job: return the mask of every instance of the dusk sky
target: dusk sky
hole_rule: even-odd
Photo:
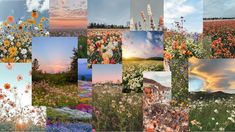
[[[50,28],[53,29],[72,29],[76,28],[77,29],[82,28],[86,28],[87,24],[87,0],[51,0],[50,3]]]
[[[163,32],[153,31],[149,32],[141,31],[134,31],[130,32],[125,32],[123,36],[123,48],[122,46],[123,54],[123,58],[139,57],[140,58],[158,57],[162,57],[163,55]]]
[[[221,91],[228,93],[235,93],[235,68],[234,70],[235,64],[235,60],[233,59],[211,59],[213,60],[207,59],[200,59],[193,58],[189,59],[189,76],[191,76],[191,79],[189,79],[189,86],[192,86],[189,88],[192,92],[193,90],[198,91],[206,91],[210,92]]]
[[[221,17],[235,17],[235,1],[233,0],[204,0],[204,18]]]
[[[27,18],[31,18],[31,14],[32,10],[36,10],[39,11],[39,19],[41,16],[48,17],[49,1],[50,0],[39,0],[41,1],[33,0],[0,0],[0,10],[1,8],[0,17],[0,24],[4,21],[5,21],[8,16],[14,16],[15,20],[15,21],[19,21],[19,19],[25,20]]]
[[[89,0],[88,5],[88,19],[89,23],[95,22],[97,23],[101,23],[119,25],[126,25],[128,21],[129,23],[130,17],[130,0],[117,0],[113,1],[109,0]]]
[[[115,83],[119,80],[121,83],[122,79],[122,65],[120,64],[96,64],[92,65],[92,81],[93,85],[95,83],[103,83],[107,81],[111,81]]]
[[[184,24],[184,26],[189,33],[192,32],[202,33],[203,29],[203,0],[164,0],[164,23],[166,27],[172,29],[172,23],[174,23],[174,21],[180,21],[180,17],[183,16],[186,21]]]
[[[31,105],[32,104],[31,99],[32,101],[32,91],[31,87],[32,79],[30,74],[31,68],[31,63],[13,63],[12,69],[10,71],[7,67],[7,63],[1,63],[0,66],[0,87],[3,91],[3,93],[6,93],[7,97],[11,99],[12,101],[16,100],[14,98],[14,94],[8,90],[6,90],[3,88],[5,83],[6,83],[10,84],[11,88],[10,88],[13,92],[14,87],[16,87],[16,91],[18,94],[19,99],[17,99],[18,101],[16,102],[18,107],[21,103],[21,106]],[[18,82],[17,78],[19,75],[23,77],[23,79],[19,81]],[[25,90],[27,90],[27,86],[29,86],[30,90],[29,88],[28,93],[25,93]]]
[[[89,69],[87,65],[87,59],[78,59],[78,78],[80,81],[81,77],[81,76],[85,76],[89,78],[92,78],[92,69]]]
[[[55,73],[65,71],[67,71],[70,65],[71,59],[72,58],[69,58],[73,56],[73,52],[72,50],[77,47],[78,42],[77,37],[34,37],[32,40],[32,54],[33,52],[32,59],[33,59],[37,58],[39,62],[40,68],[48,73]]]

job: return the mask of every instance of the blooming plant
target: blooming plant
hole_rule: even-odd
[[[120,30],[116,30],[112,29],[114,30],[88,30],[88,38],[87,42],[88,48],[87,55],[88,53],[88,64],[90,68],[92,64],[120,64],[122,55],[121,53],[122,39],[122,32],[124,32]]]
[[[24,19],[17,20],[12,16],[8,16],[6,21],[3,22],[0,26],[0,62],[30,62],[31,60],[32,52],[31,54],[32,41],[32,37],[37,36],[35,37],[44,36],[49,36],[49,32],[47,31],[47,27],[48,19],[44,17],[38,18],[39,15],[37,11],[32,11],[31,16]]]
[[[142,126],[142,101],[141,94],[125,94],[121,93],[122,87],[121,85],[103,84],[102,85],[98,84],[94,84],[93,87],[94,88],[93,93],[93,102],[92,106],[94,107],[93,118],[93,122],[92,124],[94,129],[98,131],[140,131],[143,129]]]
[[[204,36],[210,38],[210,41],[205,42],[210,45],[211,45],[212,54],[212,58],[235,58],[235,20],[214,20],[216,21],[210,20],[204,20]]]

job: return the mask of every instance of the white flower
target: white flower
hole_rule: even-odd
[[[214,112],[218,114],[219,113],[217,109],[215,109]]]
[[[35,30],[39,30],[39,28],[38,27],[34,27]]]
[[[217,125],[220,123],[216,122],[216,126]]]
[[[22,53],[23,55],[27,53],[27,50],[26,49],[22,49],[21,51],[21,55]]]
[[[17,62],[20,58],[18,57],[16,57]]]
[[[233,121],[231,122],[235,123],[235,121],[232,117],[228,117],[228,120]]]
[[[24,58],[27,58],[27,55],[23,55]]]
[[[213,117],[210,119],[215,120],[215,118]]]

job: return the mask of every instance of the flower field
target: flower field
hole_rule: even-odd
[[[211,46],[212,54],[212,58],[235,58],[235,20],[225,20],[221,19],[223,20],[204,20],[204,37],[208,37],[209,39],[206,44],[212,45]]]
[[[121,92],[123,86],[119,85],[105,84],[94,84],[93,87],[93,104],[92,104],[94,108],[93,116],[93,120],[92,124],[94,129],[97,131],[139,131],[143,130],[142,123],[143,125],[142,106],[142,94],[135,93],[133,94],[125,94]]]
[[[71,106],[76,105],[82,102],[86,103],[87,102],[86,98],[85,100],[79,100],[78,95],[77,86],[76,84],[64,85],[55,85],[45,81],[41,81],[39,82],[34,82],[33,85],[33,105],[38,106],[44,105],[45,106]]]
[[[235,131],[235,107],[234,102],[235,104],[235,96],[227,94],[219,93],[205,94],[201,94],[199,93],[195,95],[192,95],[192,100],[190,104],[189,121],[189,127],[191,131]]]
[[[122,44],[122,34],[123,30],[116,29],[118,30],[112,29],[108,30],[96,29],[91,29],[93,30],[88,30],[88,38],[87,42],[88,48],[87,55],[88,53],[88,64],[90,68],[91,66],[91,64],[120,64],[122,59],[122,52],[121,48]]]
[[[47,30],[48,24],[48,20],[44,17],[38,18],[40,12],[32,11],[31,16],[28,16],[23,19],[18,19],[13,16],[8,16],[6,20],[0,25],[0,62],[30,62],[31,60],[32,52],[31,54],[32,41],[32,37],[49,36],[49,32]]]
[[[163,66],[162,61],[154,60],[150,60],[134,61],[126,60],[124,61],[123,62],[123,78],[122,76],[123,82],[123,86],[124,84],[123,91],[124,93],[128,93],[132,91],[139,93],[143,92],[143,71],[161,71],[163,70]]]

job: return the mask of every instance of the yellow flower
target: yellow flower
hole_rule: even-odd
[[[3,22],[3,26],[7,26],[8,23],[7,22]]]
[[[10,54],[11,57],[16,56],[18,52],[16,47],[13,46],[8,49],[8,50]]]
[[[6,57],[4,58],[0,61],[0,62],[7,63],[11,63],[16,61],[14,60],[16,59],[12,58],[8,57],[10,58]]]
[[[32,19],[28,19],[27,22],[30,24],[36,24],[36,21]]]
[[[45,17],[42,17],[41,20],[41,22],[44,22],[46,20]]]
[[[6,47],[10,45],[10,41],[8,40],[4,40],[4,46],[6,46]]]
[[[39,29],[42,29],[42,24],[40,24],[42,23],[38,24]]]
[[[17,47],[20,47],[21,45],[20,41],[19,43],[18,41],[16,44]]]

